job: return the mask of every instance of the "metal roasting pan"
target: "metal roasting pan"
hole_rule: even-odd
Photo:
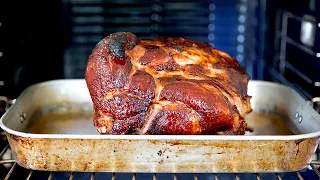
[[[300,95],[291,88],[275,83],[260,81],[249,81],[248,94],[252,96],[252,107],[258,116],[248,116],[248,124],[254,128],[254,132],[239,136],[232,135],[100,135],[94,128],[92,118],[92,102],[84,79],[75,79],[73,80],[55,80],[44,82],[30,86],[18,97],[16,101],[1,118],[0,126],[5,131],[15,159],[19,165],[29,169],[54,171],[121,172],[245,172],[284,172],[300,170],[308,166],[317,147],[320,135],[320,116]]]

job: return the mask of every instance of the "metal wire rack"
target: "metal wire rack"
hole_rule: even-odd
[[[320,179],[320,174],[319,169],[320,161],[318,160],[313,160],[310,164],[309,168],[300,171],[284,173],[227,173],[229,174],[215,173],[129,173],[95,172],[88,173],[80,172],[59,172],[37,171],[26,169],[18,165],[12,156],[10,147],[7,141],[5,133],[1,131],[1,138],[6,144],[0,153],[1,160],[0,161],[1,168],[0,172],[2,175],[4,180],[13,179],[24,179],[28,180],[35,179],[46,179],[50,180],[57,179],[67,179],[71,180],[76,179],[86,179],[90,180],[109,179],[113,180],[118,179],[147,180],[145,179],[160,180],[165,180],[170,179],[177,180],[184,179],[197,180],[206,179],[215,180],[224,179],[222,180],[233,179],[237,180],[244,179],[255,179],[259,180],[266,179],[275,179],[279,180],[292,179],[296,179],[300,180],[307,179]],[[317,159],[318,159],[320,153],[317,152]]]
[[[306,65],[308,63],[304,63],[304,69],[293,59],[298,58],[298,59],[302,57],[294,57],[300,54],[303,55],[301,61],[305,61],[306,58],[311,62],[315,64],[320,57],[320,52],[316,45],[316,40],[315,33],[319,30],[320,26],[319,20],[314,17],[310,16],[298,16],[291,12],[279,10],[278,9],[276,17],[274,44],[275,51],[273,59],[273,66],[270,70],[271,75],[275,77],[279,81],[282,83],[292,87],[298,91],[303,96],[307,99],[313,99],[317,90],[315,89],[319,87],[319,81],[318,77],[313,74],[318,74],[310,70],[310,67]],[[288,30],[292,24],[301,24],[301,32],[297,33],[293,33]],[[307,24],[309,27],[310,33],[305,33],[303,29],[304,25],[302,24]],[[289,47],[293,55],[289,56]],[[285,74],[292,73],[289,77]],[[306,70],[307,67],[309,70]],[[309,92],[306,90],[307,88]]]

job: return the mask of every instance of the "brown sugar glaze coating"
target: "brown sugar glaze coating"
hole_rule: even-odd
[[[85,74],[85,78],[94,106],[94,125],[101,134],[174,134],[178,135],[205,134],[232,134],[241,135],[245,133],[246,124],[243,116],[252,111],[249,101],[251,97],[247,95],[248,75],[235,59],[223,52],[213,48],[206,44],[182,38],[165,38],[138,40],[134,34],[127,32],[118,32],[108,36],[98,43],[89,57]]]

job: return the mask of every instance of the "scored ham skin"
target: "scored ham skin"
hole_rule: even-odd
[[[247,95],[248,75],[235,59],[223,52],[213,48],[206,44],[182,38],[166,38],[137,40],[136,36],[129,32],[120,32],[111,34],[99,42],[93,50],[88,60],[85,74],[85,78],[94,106],[94,125],[101,134],[183,134],[187,135],[196,134],[227,134],[244,135],[246,126],[244,116],[252,111],[250,103],[251,97]]]

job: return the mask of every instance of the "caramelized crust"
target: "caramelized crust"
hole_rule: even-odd
[[[250,98],[247,94],[248,75],[238,62],[227,54],[211,47],[206,44],[182,38],[165,38],[142,40],[137,40],[134,34],[126,32],[118,32],[110,35],[97,44],[90,55],[87,65],[85,76],[86,81],[94,106],[95,113],[94,124],[101,134],[127,134],[131,133],[142,134],[245,134],[245,127],[244,116],[251,111]]]

